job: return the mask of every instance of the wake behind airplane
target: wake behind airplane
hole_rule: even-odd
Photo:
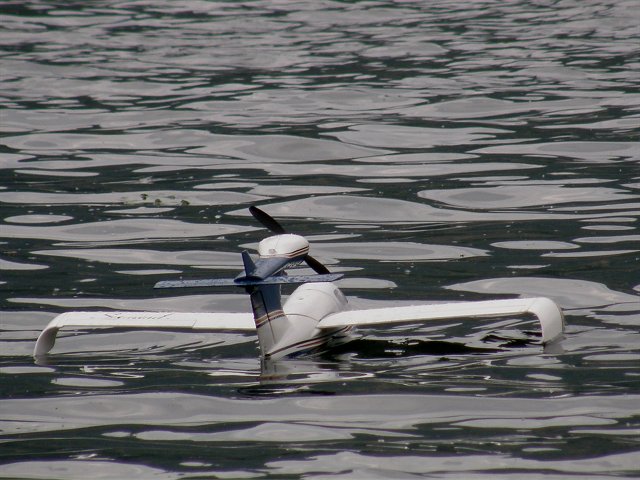
[[[355,310],[351,308],[346,297],[333,282],[342,278],[343,274],[333,274],[321,263],[309,255],[309,242],[302,236],[289,233],[272,216],[252,205],[249,213],[274,234],[258,244],[258,258],[255,262],[246,250],[242,252],[243,271],[233,279],[204,279],[160,281],[154,288],[197,288],[233,286],[243,288],[250,297],[252,313],[207,313],[112,311],[67,312],[56,316],[39,335],[34,350],[34,357],[41,358],[53,348],[58,331],[64,328],[113,328],[159,330],[190,330],[207,332],[224,331],[248,331],[257,333],[261,356],[265,359],[277,360],[284,357],[318,353],[353,340],[352,330],[358,326],[377,326],[451,319],[535,315],[540,322],[542,343],[547,344],[561,337],[564,331],[564,319],[562,311],[553,300],[543,297],[507,299],[433,304],[423,303],[415,305]],[[316,275],[288,275],[286,270],[304,262],[315,271]],[[282,284],[301,284],[287,299],[283,306],[281,295]]]

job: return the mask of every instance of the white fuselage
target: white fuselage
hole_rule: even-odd
[[[331,282],[303,284],[294,291],[284,304],[283,311],[285,318],[276,325],[271,326],[278,330],[277,340],[268,350],[264,352],[266,357],[275,358],[332,347],[349,340],[350,327],[343,327],[332,329],[318,329],[317,324],[324,318],[330,314],[340,312],[348,309],[348,303],[346,298],[340,290]]]
[[[334,284],[329,282],[303,284],[295,290],[282,307],[280,307],[280,285],[260,287],[252,292],[251,297],[258,338],[262,354],[266,358],[276,359],[281,357],[323,349],[348,341],[351,327],[324,329],[317,328],[318,323],[328,315],[346,310],[348,306],[346,298]]]
[[[262,354],[266,358],[279,358],[290,355],[329,347],[347,340],[351,328],[317,329],[318,323],[328,315],[349,309],[347,299],[332,282],[312,282],[303,284],[294,291],[283,306],[281,302],[280,285],[263,285],[252,287],[250,291],[253,313]],[[300,263],[309,250],[309,244],[305,238],[297,235],[284,234],[269,237],[260,242],[258,252],[260,256],[253,272],[245,272],[246,276],[269,274],[283,274],[285,269]]]

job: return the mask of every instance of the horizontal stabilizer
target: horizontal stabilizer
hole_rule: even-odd
[[[547,343],[561,336],[564,331],[564,319],[562,311],[558,305],[547,297],[529,298],[462,302],[439,304],[429,304],[383,308],[344,311],[328,315],[319,322],[318,328],[333,328],[347,326],[369,326],[402,323],[407,323],[463,318],[479,318],[483,317],[534,314],[540,322],[542,334],[542,342]]]
[[[281,284],[293,284],[317,282],[333,282],[343,277],[343,274],[325,274],[321,275],[302,275],[278,276],[268,277],[264,279],[243,277],[234,279],[211,279],[181,280],[161,281],[155,284],[154,288],[186,288],[209,287],[234,286],[239,287]]]
[[[149,330],[170,330],[225,331],[255,331],[256,327],[251,313],[200,313],[166,312],[122,311],[91,311],[89,312],[67,312],[59,315],[50,322],[38,337],[34,351],[34,357],[42,356],[53,348],[58,331],[63,328],[119,328]]]

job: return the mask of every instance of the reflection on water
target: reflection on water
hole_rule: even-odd
[[[640,182],[638,133],[640,12],[635,1],[481,2],[200,2],[5,3],[0,14],[1,113],[0,252],[0,362],[3,451],[0,477],[84,479],[89,467],[95,478],[172,478],[198,476],[237,478],[334,476],[348,478],[535,476],[605,478],[637,475],[640,294]],[[554,298],[567,312],[567,336],[557,350],[542,350],[528,324],[511,318],[473,324],[447,323],[442,329],[421,325],[366,330],[349,348],[315,358],[261,366],[252,335],[109,331],[61,335],[49,365],[35,365],[30,356],[37,333],[57,313],[69,309],[144,309],[210,312],[247,310],[246,297],[233,291],[157,294],[151,286],[166,277],[225,277],[242,266],[238,251],[252,249],[265,233],[247,214],[250,204],[257,204],[311,240],[315,258],[347,276],[340,284],[357,307],[540,294]]]

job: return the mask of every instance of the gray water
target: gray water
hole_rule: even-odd
[[[420,2],[158,1],[2,2],[0,20],[1,117],[0,314],[0,477],[34,479],[314,478],[591,479],[640,476],[640,143],[640,4],[637,0]],[[63,331],[47,363],[35,363],[30,354],[39,331],[59,312],[81,309],[248,311],[247,299],[238,291],[153,291],[159,279],[233,277],[241,267],[240,250],[254,247],[268,233],[247,215],[254,203],[311,240],[313,256],[347,277],[338,283],[356,307],[544,295],[555,299],[566,312],[566,339],[549,349],[539,345],[535,324],[520,318],[359,330],[362,338],[332,353],[262,365],[253,335],[173,332]]]

